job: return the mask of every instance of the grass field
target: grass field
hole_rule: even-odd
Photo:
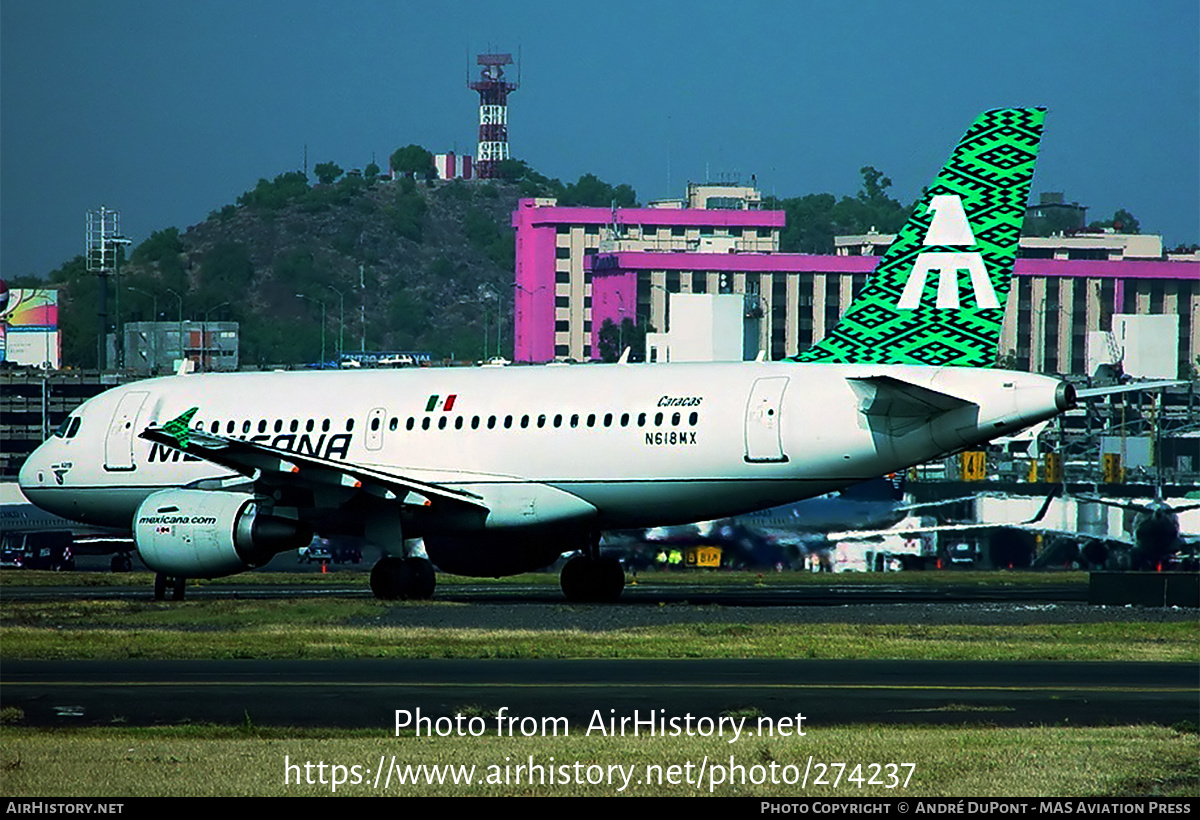
[[[492,796],[807,796],[811,797],[904,796],[1064,796],[1133,795],[1195,796],[1200,793],[1200,759],[1195,730],[1149,726],[1101,728],[1031,728],[854,726],[820,728],[798,738],[730,742],[714,738],[588,737],[576,726],[567,737],[383,737],[378,732],[198,727],[143,729],[109,728],[63,731],[5,730],[0,758],[4,796],[85,795],[96,797],[285,795]],[[420,777],[422,783],[399,785],[401,774]],[[433,766],[441,768],[444,783],[437,784]]]
[[[716,621],[703,607],[677,604],[648,609],[642,626],[607,628],[598,606],[595,628],[562,628],[560,616],[578,609],[567,604],[539,604],[538,626],[481,628],[420,625],[438,619],[438,614],[475,605],[432,601],[395,603],[339,598],[272,600],[232,599],[174,602],[99,600],[52,602],[6,601],[0,616],[0,659],[228,658],[297,659],[372,657],[395,658],[860,658],[995,660],[1139,660],[1200,662],[1200,623],[1190,620],[1079,623],[980,624],[793,622],[783,615],[771,622]]]
[[[119,726],[53,730],[23,728],[18,710],[6,710],[0,730],[0,793],[6,796],[331,795],[336,772],[339,795],[547,795],[904,796],[997,796],[1200,795],[1200,743],[1195,726],[1034,727],[822,725],[804,737],[755,739],[588,737],[576,726],[567,737],[389,737],[382,732],[273,728],[194,726],[135,728]],[[582,611],[596,626],[563,628],[561,622],[582,608],[564,603],[520,604],[545,615],[542,626],[477,628],[420,625],[477,605],[441,601],[386,603],[374,599],[301,595],[288,600],[223,598],[156,603],[141,595],[135,600],[5,601],[0,611],[0,658],[321,658],[354,657],[433,658],[661,658],[665,657],[1145,660],[1200,662],[1200,624],[1193,619],[1098,620],[1081,623],[986,624],[791,622],[786,618],[740,623],[741,612],[679,604],[639,607],[644,624],[606,629],[602,607]],[[1083,573],[903,573],[838,576],[836,583],[1087,584]],[[648,573],[640,584],[721,583],[765,584],[830,583],[829,578],[789,573]],[[4,573],[0,586],[91,583],[150,584],[150,575]],[[361,573],[269,573],[240,576],[238,583],[332,586],[366,582]],[[434,776],[430,765],[460,768],[437,770],[446,782],[373,787],[380,765],[394,775]],[[519,584],[557,584],[557,576],[539,573],[507,580]],[[324,770],[302,768],[305,762],[328,764]],[[528,763],[542,779],[530,785]]]

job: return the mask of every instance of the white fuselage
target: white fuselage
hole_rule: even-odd
[[[1061,411],[1058,380],[1019,372],[913,366],[770,363],[693,364],[257,373],[177,376],[131,383],[90,400],[74,413],[81,421],[72,437],[55,436],[29,457],[20,474],[21,487],[38,506],[80,521],[128,528],[138,505],[152,492],[232,472],[139,438],[139,433],[198,406],[192,425],[228,438],[240,438],[478,495],[492,509],[488,529],[548,523],[558,516],[590,515],[593,529],[652,526],[715,518],[795,501],[915,464],[1020,429]],[[862,399],[847,378],[887,377],[974,403],[896,433],[873,430],[860,409]]]

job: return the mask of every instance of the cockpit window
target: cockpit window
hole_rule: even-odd
[[[69,439],[74,437],[78,432],[81,422],[81,418],[76,416],[68,416],[58,427],[52,435],[56,437]]]

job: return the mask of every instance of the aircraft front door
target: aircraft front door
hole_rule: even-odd
[[[132,391],[122,397],[112,418],[105,442],[105,469],[111,471],[131,471],[135,469],[133,458],[133,442],[137,417],[148,394],[144,391]]]
[[[757,379],[754,383],[747,403],[745,421],[745,461],[750,462],[785,462],[789,459],[783,451],[781,439],[781,416],[782,399],[790,377],[770,377]]]
[[[382,445],[383,435],[386,413],[386,408],[373,408],[369,413],[367,421],[366,434],[365,440],[367,449],[372,451],[376,451],[380,449]]]

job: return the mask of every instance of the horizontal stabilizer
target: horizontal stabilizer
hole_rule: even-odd
[[[1157,381],[1137,382],[1107,387],[1076,389],[1076,398],[1080,400],[1130,392],[1141,391],[1159,390],[1164,388],[1187,384],[1187,381],[1173,380],[1159,380]]]
[[[944,393],[925,388],[890,376],[849,377],[848,381],[860,400],[859,409],[867,418],[873,431],[901,436],[927,423],[932,419],[943,414],[966,407],[975,406],[972,402]]]

